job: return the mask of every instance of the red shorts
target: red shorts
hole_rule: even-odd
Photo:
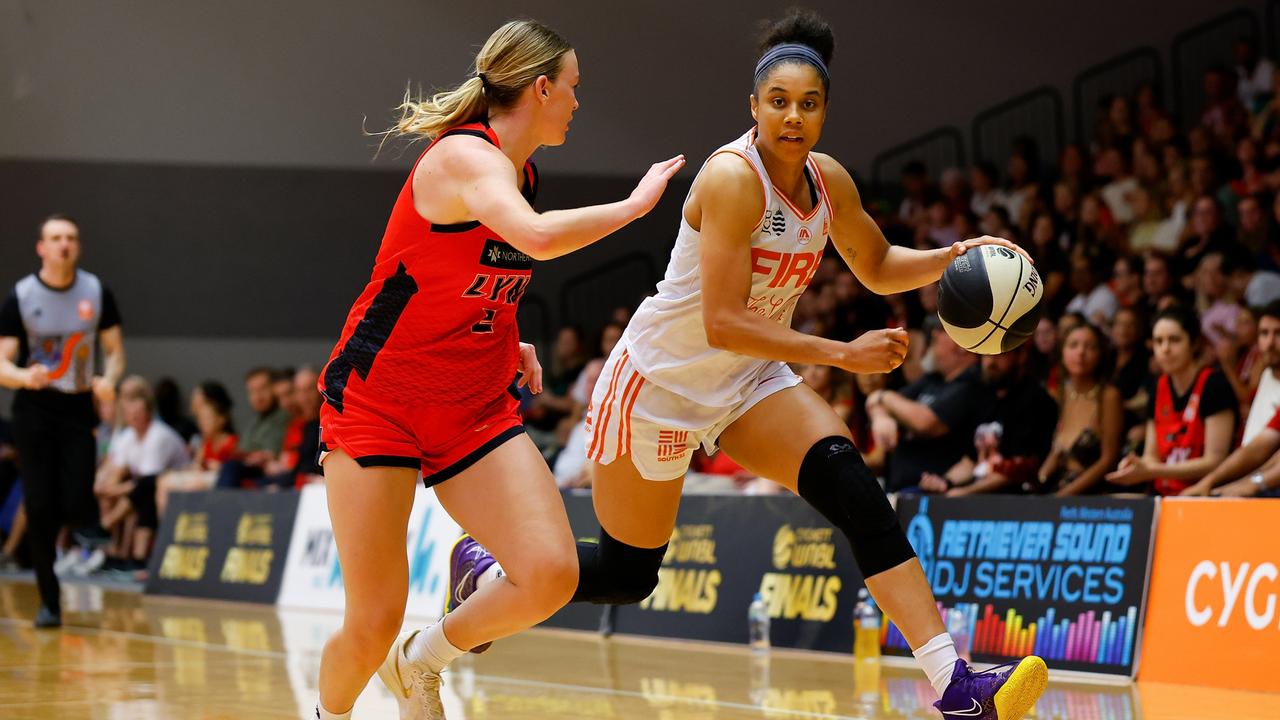
[[[341,413],[326,402],[321,408],[321,463],[328,452],[339,448],[363,467],[399,467],[420,469],[426,487],[446,481],[465,470],[508,440],[524,432],[518,402],[511,394],[504,394],[484,407],[469,410],[453,407],[438,412],[425,408],[374,408],[354,398],[348,398]]]

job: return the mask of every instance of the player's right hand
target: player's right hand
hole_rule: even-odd
[[[890,328],[870,331],[848,343],[846,357],[839,367],[850,372],[864,374],[888,373],[899,367],[904,361],[908,351],[909,337],[907,330],[900,328]]]
[[[518,387],[528,386],[532,394],[540,394],[543,390],[543,369],[536,355],[536,347],[531,344],[521,342],[519,346],[519,363],[518,367],[519,377]]]
[[[652,210],[664,192],[670,178],[684,166],[686,160],[682,154],[671,159],[654,164],[640,181],[630,196],[630,200],[635,206],[635,218],[641,217]]]
[[[25,388],[31,390],[38,390],[46,388],[50,383],[49,372],[47,367],[42,364],[37,363],[30,366],[26,369],[26,376],[24,384]]]

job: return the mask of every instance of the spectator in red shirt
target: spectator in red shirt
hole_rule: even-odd
[[[231,415],[232,401],[227,388],[217,381],[208,380],[202,383],[192,392],[190,407],[199,432],[199,443],[192,463],[188,468],[163,473],[157,480],[156,502],[158,513],[163,516],[170,493],[207,490],[213,487],[218,471],[222,464],[237,457],[239,439],[235,432]]]

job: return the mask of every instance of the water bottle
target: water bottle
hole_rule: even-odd
[[[856,659],[878,659],[880,655],[880,639],[881,617],[878,609],[866,588],[861,588],[858,594],[858,601],[855,607],[854,614],[855,646],[854,650]]]
[[[761,593],[757,592],[749,607],[748,615],[749,631],[749,645],[754,650],[768,650],[770,646],[770,618],[767,605]]]

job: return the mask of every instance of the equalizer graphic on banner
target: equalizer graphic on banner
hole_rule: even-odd
[[[1132,663],[1137,631],[1138,607],[1130,606],[1125,614],[1115,617],[1110,610],[1097,613],[1093,610],[1078,613],[1074,618],[1057,618],[1056,608],[1050,608],[1030,623],[1012,607],[998,615],[993,604],[958,603],[951,609],[960,611],[966,619],[966,633],[972,640],[972,654],[1016,657],[1034,654],[1047,660],[1127,666]],[[882,641],[883,647],[909,651],[909,644],[895,625],[886,622]],[[947,608],[939,603],[939,608],[945,618]]]
[[[1078,498],[1066,499],[989,496],[978,499],[899,497],[898,512],[941,609],[959,609],[976,660],[998,662],[1030,654],[1042,656],[1053,668],[1111,674],[1132,675],[1138,648],[1150,554],[1155,504],[1148,499]],[[898,628],[887,625],[882,638],[886,652],[904,654],[909,652]]]

